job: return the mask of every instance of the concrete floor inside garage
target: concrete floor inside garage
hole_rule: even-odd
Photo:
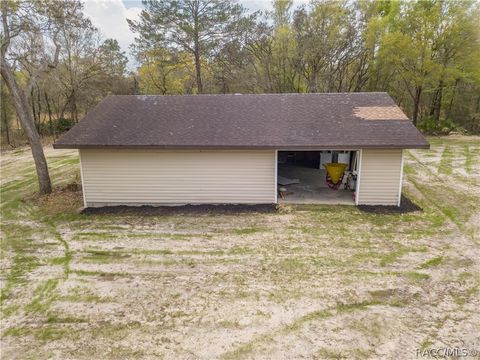
[[[276,189],[283,188],[287,189],[283,198],[278,194],[278,203],[315,204],[350,205],[355,205],[354,196],[354,192],[350,190],[345,190],[342,184],[338,190],[333,190],[328,187],[326,181],[326,170],[320,166],[320,152],[316,151],[308,151],[303,152],[279,152],[277,170],[278,177],[290,179],[298,179],[299,183],[287,185],[278,184]]]

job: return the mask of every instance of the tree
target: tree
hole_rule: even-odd
[[[127,69],[128,59],[124,51],[121,50],[117,40],[113,39],[106,39],[100,46],[98,50],[98,59],[100,70],[100,74],[91,79],[87,87],[95,89],[99,96],[104,96],[108,94],[130,94],[134,93],[134,82],[130,75],[127,74]],[[87,106],[84,110],[88,110]],[[96,104],[96,99],[93,99]]]
[[[350,25],[352,21],[352,14],[347,2],[343,1],[328,0],[330,1],[312,2],[310,12],[304,6],[296,11],[294,17],[294,28],[297,44],[297,66],[298,70],[306,80],[309,92],[316,92],[320,90],[329,91],[328,82],[324,80],[330,75],[326,73],[329,68],[338,64],[350,44],[350,35],[353,30]]]
[[[297,47],[291,25],[291,9],[293,2],[289,0],[275,0],[273,3],[273,11],[272,16],[274,20],[274,29],[272,34],[273,38],[272,44],[272,62],[274,81],[274,91],[282,93],[289,92],[295,92],[299,91],[296,81],[298,74],[295,70],[295,52]]]
[[[387,1],[311,0],[308,5],[295,7],[291,0],[274,0],[271,11],[249,14],[233,0],[183,0],[147,1],[139,22],[130,22],[130,26],[137,34],[132,49],[139,65],[136,73],[127,73],[127,58],[115,39],[102,39],[99,33],[83,15],[79,1],[52,2],[48,0],[2,1],[2,20],[9,31],[2,31],[2,76],[11,80],[3,82],[2,105],[8,100],[9,107],[2,106],[2,137],[7,136],[5,109],[14,109],[23,116],[16,117],[32,145],[32,152],[38,153],[38,128],[42,136],[64,130],[108,94],[189,94],[205,92],[316,92],[387,91],[423,131],[433,131],[460,126],[471,131],[480,132],[480,33],[478,25],[480,6],[478,2],[449,0]],[[36,159],[41,169],[42,158],[40,154]],[[14,98],[11,88],[21,95]]]
[[[120,47],[117,40],[113,39],[106,39],[102,44],[99,49],[99,60],[103,72],[111,76],[121,77],[125,75],[126,71],[126,66],[128,62],[125,52],[121,51]]]
[[[261,19],[255,26],[251,26],[251,33],[246,42],[245,47],[251,55],[252,59],[252,65],[257,78],[257,87],[260,91],[273,93],[280,92],[298,92],[302,91],[302,87],[300,83],[299,74],[295,68],[295,59],[296,45],[290,23],[290,7],[289,2],[279,1],[280,4],[274,6],[274,12],[269,12],[265,14],[266,18]],[[270,24],[269,18],[273,16],[277,20]]]
[[[166,0],[162,1],[148,0],[142,0],[145,7],[141,14],[139,21],[127,20],[131,29],[140,36],[136,40],[138,47],[144,49],[161,47],[175,51],[184,51],[192,55],[195,68],[197,91],[200,94],[204,92],[203,86],[202,69],[203,59],[209,57],[212,52],[235,35],[237,22],[241,19],[244,14],[245,9],[233,0]]]
[[[215,92],[227,94],[228,93],[253,93],[257,91],[256,87],[257,83],[253,64],[254,60],[247,48],[239,41],[235,41],[224,46],[215,56],[209,67],[212,74],[212,83],[211,87]]]
[[[78,1],[64,0],[55,2],[47,1],[27,0],[23,1],[1,1],[2,30],[1,43],[1,73],[10,94],[15,109],[31,148],[39,183],[39,191],[43,194],[51,192],[51,184],[47,164],[38,132],[34,124],[33,114],[29,105],[30,95],[34,86],[43,77],[57,67],[59,62],[61,49],[60,36],[61,29],[66,26],[74,27],[83,21],[82,4]],[[26,78],[26,86],[22,87],[15,76],[17,71],[22,71]]]
[[[0,119],[1,119],[0,123],[1,129],[5,134],[5,139],[8,145],[12,145],[12,141],[10,133],[10,122],[12,115],[11,100],[7,90],[4,85],[4,82],[0,82],[0,100],[1,98],[0,106],[1,110],[0,111]]]
[[[415,125],[420,119],[429,118],[433,121],[435,127],[440,127],[440,121],[442,105],[455,91],[460,80],[465,81],[472,72],[467,70],[469,61],[475,59],[475,54],[479,52],[478,33],[478,14],[473,3],[467,2],[439,1],[401,2],[398,9],[390,19],[390,27],[381,37],[376,65],[378,72],[384,80],[384,89],[391,91],[398,98],[405,98],[411,110],[409,112]]]
[[[475,68],[471,66],[471,60],[477,58],[480,52],[478,41],[475,41],[475,34],[478,29],[478,25],[477,21],[480,14],[472,7],[473,3],[463,2],[439,2],[433,9],[436,32],[435,30],[432,47],[432,55],[433,59],[439,66],[439,74],[437,78],[437,84],[432,92],[432,96],[430,110],[430,115],[437,127],[440,121],[442,107],[444,98],[449,103],[452,101],[445,97],[445,90],[447,90],[447,95],[453,96],[459,79],[467,81],[475,77]]]
[[[64,112],[69,108],[71,116],[76,124],[79,119],[79,94],[89,81],[96,76],[100,76],[102,70],[99,60],[99,48],[100,40],[98,30],[94,27],[89,19],[82,18],[77,22],[76,26],[69,26],[72,24],[62,24],[59,30],[58,40],[62,47],[61,60],[56,73],[58,80],[62,85],[64,92],[65,102],[60,117],[64,119]]]
[[[184,52],[177,53],[164,49],[159,48],[151,50],[137,53],[137,58],[142,64],[138,69],[139,80],[142,93],[167,95],[168,94],[189,94],[193,92],[194,80],[195,76],[191,71],[193,68],[191,58]]]
[[[58,58],[60,49],[57,42],[58,31],[54,25],[56,21],[62,20],[60,12],[54,12],[46,3],[1,1],[2,21],[1,68],[2,77],[8,88],[15,108],[31,147],[39,182],[40,193],[51,193],[51,184],[47,165],[39,135],[35,127],[33,117],[28,102],[28,96],[36,78],[43,72],[47,72],[58,64]],[[15,76],[15,61],[20,61],[22,56],[27,60],[29,50],[35,50],[30,59],[31,69],[37,70],[32,75],[25,92],[20,86]],[[55,46],[54,58],[39,59],[38,49],[45,43],[44,34],[50,35],[50,39]],[[22,41],[33,45],[34,49],[28,49],[20,47]],[[18,46],[14,46],[14,42],[18,42]]]

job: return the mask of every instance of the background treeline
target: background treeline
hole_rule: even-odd
[[[145,1],[145,10],[138,22],[128,22],[138,38],[132,48],[140,66],[138,70],[140,92],[150,94],[224,93],[336,92],[387,91],[407,113],[416,125],[429,132],[448,130],[460,126],[472,132],[480,132],[480,20],[479,3],[470,1],[313,1],[306,5],[294,8],[291,0],[278,0],[273,2],[273,12],[248,14],[235,3],[224,3],[220,6],[206,5],[208,1]]]
[[[1,118],[2,146],[13,146],[22,144],[33,136],[28,130],[26,124],[32,122],[36,132],[42,136],[49,135],[57,136],[78,122],[84,114],[108,94],[133,94],[135,85],[132,74],[126,74],[127,57],[121,50],[117,41],[113,39],[103,39],[89,19],[84,16],[82,3],[78,1],[63,0],[51,1],[2,1],[0,5],[2,13],[2,78],[0,83],[1,97]]]
[[[139,21],[129,21],[130,28],[136,33],[136,40],[130,49],[138,65],[135,71],[127,71],[127,57],[114,39],[103,39],[97,30],[83,14],[82,3],[77,1],[2,1],[2,12],[8,17],[2,29],[2,57],[11,69],[28,105],[28,110],[39,134],[56,136],[70,127],[107,94],[169,94],[387,91],[419,127],[426,132],[440,132],[460,128],[475,133],[480,133],[480,7],[477,1],[313,1],[306,5],[294,7],[291,0],[277,0],[272,3],[272,11],[250,13],[236,1],[178,0],[151,1],[147,0]],[[19,145],[26,137],[9,89],[1,78],[1,122],[2,144]],[[9,36],[12,40],[3,55],[4,43]]]

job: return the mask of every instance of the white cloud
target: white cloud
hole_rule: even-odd
[[[272,10],[273,6],[273,1],[271,0],[239,0],[240,3],[246,8],[250,11],[254,12],[259,10],[264,11],[268,11]],[[307,4],[310,0],[293,0],[292,9],[294,9],[298,7],[299,6]]]
[[[268,0],[241,0],[240,3],[242,5],[249,11],[253,12],[261,10],[262,11],[266,11],[271,10],[272,6],[272,2]]]
[[[128,26],[127,19],[137,20],[143,8],[136,6],[134,6],[127,8],[121,0],[87,0],[84,4],[84,12],[86,16],[90,18],[94,26],[96,26],[106,38],[112,38],[117,40],[123,51],[129,52],[129,46],[134,40],[134,35],[130,30]]]

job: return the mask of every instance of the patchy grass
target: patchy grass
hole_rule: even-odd
[[[464,148],[465,164],[465,171],[469,174],[473,173],[475,158],[470,149],[470,145],[468,144],[466,144],[462,147]]]
[[[395,251],[390,252],[382,257],[380,260],[380,266],[385,267],[395,262],[400,258],[405,255],[414,252],[425,252],[428,250],[425,246],[418,248],[409,247],[405,247],[400,245]]]
[[[14,289],[18,289],[24,284],[29,283],[25,276],[32,271],[40,265],[39,259],[36,257],[27,255],[20,253],[18,253],[13,256],[11,269],[7,276],[6,275],[5,285],[3,286],[0,299],[3,306],[3,302],[11,297],[11,293]]]
[[[451,175],[452,173],[452,162],[453,154],[450,146],[446,145],[443,151],[440,163],[438,168],[438,172],[442,174]]]
[[[34,292],[32,301],[26,305],[25,310],[32,313],[45,313],[49,310],[50,306],[53,301],[55,297],[55,290],[58,284],[59,279],[50,279],[37,286]]]
[[[416,271],[412,271],[402,274],[406,277],[411,280],[415,282],[426,280],[430,278],[430,275],[424,273],[414,272]]]
[[[424,269],[425,268],[434,267],[440,265],[444,260],[443,256],[438,256],[424,262],[424,263],[420,265],[420,268]]]
[[[237,235],[247,235],[254,234],[258,232],[264,231],[266,230],[259,227],[253,226],[254,227],[250,227],[235,229],[233,229],[233,233]]]
[[[163,358],[167,359],[188,358],[414,358],[416,349],[447,343],[454,344],[480,343],[478,327],[479,264],[478,215],[480,211],[480,194],[476,186],[480,181],[480,146],[478,141],[465,137],[433,138],[431,150],[406,151],[404,191],[424,212],[385,215],[365,213],[351,206],[281,206],[277,213],[205,214],[164,214],[145,217],[129,214],[82,215],[77,212],[82,203],[76,151],[46,151],[55,191],[49,196],[35,196],[36,180],[32,161],[27,148],[2,155],[2,243],[2,298],[1,347],[4,358]],[[462,326],[449,319],[462,319]],[[468,181],[463,181],[462,174],[468,174]]]

